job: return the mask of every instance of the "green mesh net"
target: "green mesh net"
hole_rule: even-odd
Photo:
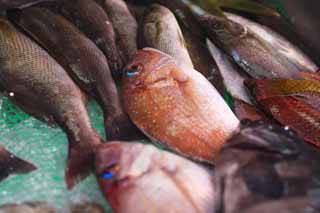
[[[67,149],[67,140],[66,136],[60,128],[51,127],[44,123],[31,117],[20,110],[4,98],[0,98],[0,143],[13,153],[20,157],[33,163],[37,166],[37,170],[31,173],[24,175],[13,175],[0,183],[0,206],[5,204],[25,202],[45,201],[59,209],[65,208],[71,203],[77,203],[87,201],[95,202],[100,204],[105,208],[106,212],[111,212],[99,189],[93,174],[84,181],[76,186],[71,192],[67,190],[64,180],[64,170],[66,165]],[[102,112],[99,106],[92,101],[88,106],[88,110],[93,126],[103,138],[105,137]]]

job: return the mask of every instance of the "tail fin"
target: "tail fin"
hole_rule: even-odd
[[[33,171],[36,170],[36,166],[32,164],[17,157],[8,151],[3,147],[0,144],[0,182],[12,174],[25,174]]]
[[[105,114],[105,124],[107,139],[108,141],[121,140],[136,140],[144,138],[143,134],[139,131],[137,127],[132,123],[126,114],[121,114],[120,116],[116,116],[108,115]]]
[[[69,140],[69,145],[68,154],[67,165],[65,173],[65,181],[68,189],[72,189],[77,183],[77,182],[81,182],[83,180],[88,176],[89,176],[92,170],[94,161],[94,153],[92,149],[86,149],[82,146],[81,146],[79,142],[75,142],[71,140]]]

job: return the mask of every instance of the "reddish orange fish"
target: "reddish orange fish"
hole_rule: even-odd
[[[296,133],[307,141],[319,147],[320,147],[320,81],[310,78],[305,80],[288,80],[284,79],[268,80],[246,80],[245,84],[249,89],[259,104],[276,119],[280,123],[289,127],[296,131]]]
[[[123,93],[125,108],[134,123],[145,133],[152,139],[185,156],[198,160],[213,163],[222,145],[238,127],[239,121],[217,91],[206,78],[192,68],[179,66],[172,57],[155,49],[147,48],[137,52],[132,61],[126,68],[126,75],[123,79]]]

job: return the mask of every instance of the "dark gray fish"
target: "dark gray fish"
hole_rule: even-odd
[[[137,41],[138,25],[134,17],[129,10],[126,4],[123,0],[101,0],[103,1],[102,5],[110,18],[113,25],[117,34],[118,38],[119,49],[125,63],[127,63],[135,53],[137,50]]]
[[[319,155],[312,147],[307,146],[288,131],[282,128],[275,127],[258,122],[242,127],[241,131],[233,136],[224,146],[215,168],[215,174],[213,179],[215,184],[216,200],[219,212],[230,213],[238,212],[241,209],[248,208],[258,203],[271,200],[282,199],[297,196],[305,197],[314,190],[320,188]]]
[[[200,8],[194,5],[190,6],[190,2],[187,3],[201,24],[206,32],[211,41],[221,48],[241,67],[250,75],[254,78],[283,78],[298,79],[302,78],[299,72],[301,71],[314,72],[318,69],[314,66],[305,66],[310,60],[305,57],[297,61],[295,56],[301,53],[297,54],[296,50],[291,48],[284,49],[288,47],[281,45],[284,43],[278,42],[279,43],[267,41],[266,37],[259,35],[252,30],[250,28],[235,22],[225,17],[216,15],[211,15],[207,13]]]
[[[56,0],[0,0],[0,10],[5,10],[17,8],[21,9],[24,8],[31,6],[35,4],[41,3],[43,2],[47,2],[58,1]]]
[[[170,10],[163,6],[156,4],[152,4],[146,11],[143,21],[143,25],[139,35],[141,42],[140,48],[151,47],[159,50],[175,58],[178,64],[183,64],[191,68],[194,68],[193,64],[189,55],[183,35],[178,23],[174,15]]]
[[[13,154],[8,151],[1,145],[0,146],[0,182],[9,176],[13,174],[25,174],[33,171],[37,168],[34,165],[17,157]]]
[[[123,112],[119,97],[114,80],[112,78],[106,58],[96,45],[83,34],[73,25],[60,15],[55,14],[44,8],[27,8],[26,10],[11,13],[10,17],[15,23],[29,34],[52,54],[59,63],[63,65],[73,79],[89,94],[96,98],[101,105],[104,111],[105,125],[108,140],[123,139],[129,139],[136,130],[125,113]]]
[[[83,32],[99,47],[106,56],[108,60],[108,63],[114,77],[119,79],[121,76],[120,70],[121,70],[123,64],[116,43],[116,34],[109,18],[103,8],[97,3],[93,0],[63,0],[62,13],[70,20]]]
[[[92,127],[85,106],[83,94],[66,72],[51,56],[38,45],[15,28],[8,20],[1,18],[0,23],[0,86],[5,92],[10,100],[27,113],[37,118],[56,122],[64,131],[68,135],[69,144],[68,165],[66,169],[66,180],[68,187],[72,187],[78,178],[85,178],[90,172],[92,160],[93,146],[101,143],[101,139]]]

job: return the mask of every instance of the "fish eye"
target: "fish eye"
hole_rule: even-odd
[[[136,65],[133,65],[130,67],[128,69],[125,73],[126,73],[126,76],[130,77],[138,74],[142,69],[142,65],[138,64],[134,64]]]
[[[104,179],[108,180],[113,178],[115,174],[118,169],[118,168],[117,164],[113,164],[109,166],[108,166],[104,169],[105,173],[104,171],[100,176],[103,180]]]

